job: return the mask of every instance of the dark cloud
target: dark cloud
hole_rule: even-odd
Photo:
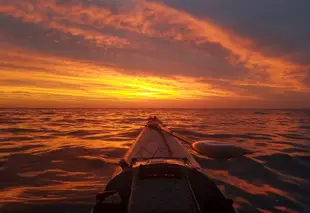
[[[163,0],[164,3],[171,6],[185,11],[200,18],[206,18],[218,24],[250,39],[254,41],[257,48],[263,50],[265,54],[273,56],[290,56],[296,61],[302,64],[309,64],[310,48],[310,29],[309,25],[310,15],[309,11],[310,7],[310,1],[306,0],[293,1],[289,0],[262,0],[258,1],[240,0],[235,1],[225,0],[194,0],[189,3],[187,0]]]
[[[7,16],[0,16],[0,24],[6,27],[1,30],[6,34],[6,42],[10,42],[29,50],[30,51],[35,51],[78,60],[86,60],[98,64],[115,65],[121,68],[126,72],[133,70],[137,70],[156,75],[180,75],[201,77],[228,78],[234,79],[239,78],[247,74],[248,70],[241,65],[230,65],[225,58],[229,56],[229,52],[221,47],[217,44],[208,43],[198,46],[194,51],[191,47],[196,45],[189,43],[185,45],[181,42],[145,37],[131,32],[126,33],[126,38],[130,40],[132,45],[124,48],[110,47],[98,47],[95,42],[86,40],[81,36],[76,36],[53,29],[44,29],[41,25],[29,23],[25,23],[17,19]],[[99,30],[98,32],[104,33],[108,30]],[[108,29],[110,35],[112,29]]]

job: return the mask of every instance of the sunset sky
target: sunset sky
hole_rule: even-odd
[[[310,0],[255,0],[163,0],[0,0],[0,107],[141,107],[240,108],[310,108]]]

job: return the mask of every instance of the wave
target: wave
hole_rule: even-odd
[[[306,130],[310,130],[310,125],[300,125],[299,128],[306,129]]]
[[[35,133],[47,133],[58,132],[58,131],[50,129],[42,128],[35,129],[29,128],[22,128],[14,127],[12,128],[2,128],[0,129],[0,133],[7,133],[18,134]]]
[[[29,136],[28,137],[26,136],[17,136],[13,137],[5,138],[0,138],[0,142],[9,142],[18,141],[16,142],[21,141],[19,142],[25,141],[29,141],[34,140],[34,138]]]
[[[4,111],[0,109],[0,191],[12,196],[3,201],[4,206],[14,206],[13,201],[31,202],[37,204],[28,208],[29,212],[35,212],[37,206],[43,212],[49,211],[47,204],[57,205],[62,202],[71,202],[75,204],[82,202],[93,204],[93,198],[97,191],[102,190],[120,160],[139,133],[149,115],[156,114],[166,123],[170,124],[177,133],[194,140],[204,140],[229,142],[248,147],[254,148],[257,152],[249,157],[242,157],[225,161],[195,157],[213,179],[238,206],[240,212],[257,212],[262,211],[281,212],[276,206],[282,206],[293,212],[306,212],[308,206],[310,162],[309,130],[310,116],[309,111],[273,110],[176,110],[172,109],[142,110],[127,109],[121,110],[92,109],[15,110],[8,109]],[[12,212],[28,212],[24,206]],[[69,211],[80,210],[73,207]],[[84,208],[89,212],[90,207]]]
[[[305,165],[300,163],[297,158],[288,154],[278,153],[270,155],[257,157],[260,159],[264,161],[264,165],[286,174],[289,175],[302,178],[306,180],[309,178],[310,171],[310,167],[305,166]]]
[[[258,111],[259,112],[255,112],[252,114],[261,115],[265,115],[270,113],[266,112]]]
[[[0,153],[3,152],[15,153],[18,152],[23,152],[27,150],[32,150],[30,149],[44,147],[44,145],[37,144],[35,145],[24,145],[16,147],[17,146],[13,147],[15,146],[11,147],[10,146],[6,147],[0,147]]]
[[[62,135],[70,136],[75,137],[81,137],[91,135],[98,134],[102,132],[103,131],[95,130],[74,130],[76,131],[65,132],[67,133],[62,133]]]
[[[281,136],[288,138],[302,140],[310,140],[310,137],[305,136],[300,134],[278,134]]]
[[[242,138],[246,139],[263,140],[272,140],[272,135],[264,134],[260,134],[256,133],[254,134],[250,133],[244,134],[206,134],[193,131],[185,130],[175,130],[174,128],[174,131],[185,136],[192,136],[196,138],[209,139],[233,139]]]

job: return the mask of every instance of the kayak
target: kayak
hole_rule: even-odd
[[[117,213],[169,213],[173,212],[188,213],[221,213],[235,213],[237,212],[232,205],[233,201],[225,197],[218,188],[201,168],[199,164],[184,146],[179,138],[174,136],[169,129],[164,126],[160,120],[155,117],[151,117],[131,147],[120,162],[119,169],[107,185],[104,192],[97,194],[96,199],[96,204],[92,210],[92,213],[110,212]]]

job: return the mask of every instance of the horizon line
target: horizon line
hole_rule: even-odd
[[[216,107],[209,107],[211,108],[206,107],[202,108],[186,107],[0,107],[0,109],[173,109],[196,110],[310,110],[310,108],[267,108],[258,108],[250,107],[246,108],[244,107],[236,108]]]

